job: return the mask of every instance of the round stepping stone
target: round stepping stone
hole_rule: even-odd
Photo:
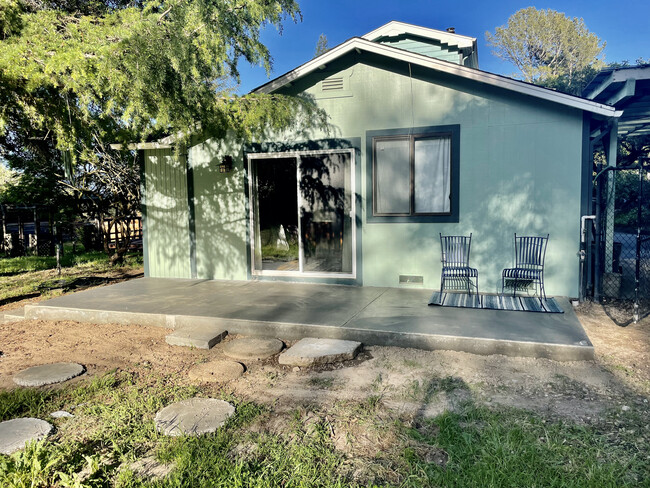
[[[205,382],[227,382],[239,378],[244,372],[245,368],[241,363],[232,361],[212,361],[197,365],[190,369],[188,373],[189,378],[194,381]]]
[[[167,436],[198,435],[214,432],[225,423],[228,418],[234,414],[235,410],[234,406],[222,400],[206,398],[193,398],[169,405],[158,412],[155,418],[155,423],[158,431]]]
[[[80,375],[85,372],[84,366],[76,363],[53,363],[28,368],[17,373],[13,378],[14,382],[21,386],[26,386],[30,387],[47,385],[66,381]]]
[[[279,353],[284,348],[284,343],[278,339],[260,338],[243,338],[233,340],[224,344],[223,350],[225,355],[235,359],[244,360],[256,360],[265,359]]]
[[[36,418],[19,418],[0,423],[0,453],[8,455],[14,452],[24,448],[27,443],[31,441],[38,441],[48,436],[53,429],[53,426],[47,422]]]
[[[354,359],[362,345],[360,342],[332,339],[310,338],[303,338],[282,354],[278,359],[279,364],[303,367],[344,361]]]

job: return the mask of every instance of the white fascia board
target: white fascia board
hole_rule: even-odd
[[[127,150],[145,150],[164,149],[168,149],[174,147],[170,144],[158,142],[148,142],[144,143],[131,143],[126,145]],[[110,144],[110,147],[115,150],[122,150],[125,146],[121,144]]]
[[[408,34],[417,35],[417,36],[440,41],[442,43],[456,46],[460,48],[473,48],[476,44],[476,38],[419,26],[397,21],[392,21],[362,36],[362,38],[371,41],[375,41],[382,37],[390,37]]]
[[[486,84],[541,99],[550,101],[596,114],[612,117],[616,117],[616,111],[614,107],[533,85],[528,83],[442,60],[358,38],[352,38],[318,57],[279,77],[255,89],[252,93],[271,93],[291,82],[308,74],[346,54],[354,50],[363,51],[424,67],[440,72]]]

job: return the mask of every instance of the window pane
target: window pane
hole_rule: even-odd
[[[451,160],[450,155],[451,137],[443,138],[421,139],[415,140],[414,171],[415,213],[450,213],[450,174]]]
[[[398,213],[405,214],[410,213],[410,184],[409,139],[375,140],[375,170],[376,186],[374,194],[375,210],[378,214]]]

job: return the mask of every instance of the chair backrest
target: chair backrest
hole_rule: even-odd
[[[472,233],[468,236],[444,236],[440,234],[442,257],[442,263],[443,267],[468,267],[470,254],[471,241]]]
[[[549,237],[549,233],[545,236],[518,236],[515,232],[515,267],[527,269],[543,269],[547,244]]]

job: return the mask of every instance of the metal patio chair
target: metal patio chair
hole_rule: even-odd
[[[542,298],[546,300],[544,284],[544,263],[549,234],[545,236],[518,236],[515,232],[514,236],[515,266],[512,268],[507,268],[502,271],[502,284],[501,293],[504,294],[504,289],[512,287],[514,297],[518,290],[526,290],[533,284],[539,287],[539,298],[541,304]]]
[[[468,236],[444,236],[440,234],[442,257],[442,265],[440,295],[444,292],[446,283],[452,285],[447,287],[454,290],[465,289],[471,295],[472,286],[476,288],[476,293],[480,301],[479,288],[479,281],[478,270],[469,266],[472,233]],[[475,286],[472,282],[473,278],[476,281]]]

